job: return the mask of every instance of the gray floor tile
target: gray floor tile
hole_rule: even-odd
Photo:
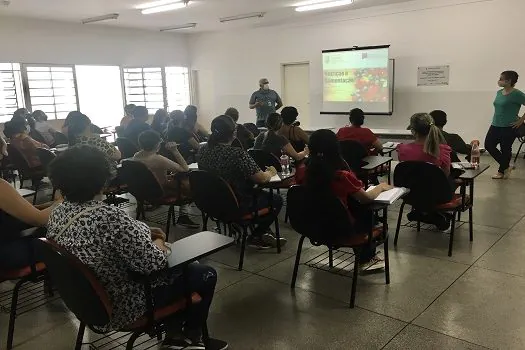
[[[471,268],[432,305],[420,316],[415,320],[415,324],[461,339],[488,347],[502,349],[525,349],[525,334],[523,330],[523,315],[525,311],[525,278],[478,268]]]
[[[466,350],[476,350],[487,349],[484,347],[466,342],[449,336],[412,325],[409,325],[399,333],[383,350],[409,350],[432,349],[443,349]]]
[[[215,299],[209,323],[212,336],[229,340],[232,349],[252,350],[262,349],[381,349],[405,324],[399,321],[358,308],[351,310],[345,304],[302,290],[291,290],[280,283],[256,275],[218,293]]]
[[[523,255],[525,251],[525,233],[523,232],[512,231],[507,234],[487,252],[476,262],[475,266],[518,275],[525,277],[525,265],[519,262],[523,259]]]
[[[465,265],[401,252],[392,251],[390,255],[391,271],[391,285],[385,285],[384,273],[359,277],[356,300],[356,304],[361,307],[405,321],[411,321],[420,313],[459,276],[469,267]],[[349,303],[352,279],[309,267],[300,264],[296,287],[317,292],[323,295]],[[286,283],[290,283],[294,262],[293,258],[260,272],[260,274]],[[352,265],[347,268],[352,269]]]
[[[394,249],[405,251],[415,254],[434,257],[467,264],[472,264],[494,244],[506,231],[506,229],[478,225],[474,223],[474,241],[470,243],[468,223],[464,223],[455,231],[452,257],[448,257],[449,232],[431,231],[422,230],[418,233],[416,229],[407,227],[401,228],[399,235],[398,245]],[[395,230],[391,230],[391,239],[392,243],[395,234]]]

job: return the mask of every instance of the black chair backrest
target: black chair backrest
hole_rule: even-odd
[[[251,149],[247,151],[254,160],[260,168],[264,171],[266,167],[273,166],[278,172],[282,172],[282,167],[280,163],[280,159],[279,159],[274,155],[268,152],[262,150],[256,149]]]
[[[26,159],[20,151],[16,147],[11,144],[8,144],[8,148],[7,146],[10,161],[18,171],[26,171],[30,170],[29,164],[28,163]]]
[[[260,133],[260,131],[259,128],[255,125],[257,124],[251,123],[244,123],[243,126],[255,136],[253,137],[257,137]]]
[[[241,213],[238,201],[234,192],[230,185],[223,178],[206,171],[200,170],[190,172],[189,178],[192,196],[194,202],[199,209],[210,217],[225,222],[230,222],[238,220]]]
[[[161,186],[154,175],[149,169],[148,167],[139,161],[129,159],[122,161],[122,166],[119,172],[119,176],[124,184],[128,185],[128,191],[139,201],[148,201],[153,203],[157,200],[163,197],[164,194]]]
[[[443,170],[433,164],[420,161],[408,161],[399,163],[395,168],[394,173],[394,186],[399,187],[404,187],[410,189],[410,193],[404,197],[404,200],[415,207],[422,210],[434,208],[437,205],[445,203],[451,200],[453,196],[452,188],[449,181]]]
[[[40,132],[35,129],[31,129],[29,135],[30,137],[39,142],[45,144],[47,144],[45,139]]]
[[[291,225],[298,233],[309,238],[316,244],[329,244],[339,237],[351,235],[354,231],[354,229],[347,209],[339,199],[331,193],[314,194],[304,186],[296,185],[288,189],[287,198],[287,209]]]
[[[69,141],[67,136],[62,133],[58,131],[56,131],[53,135],[53,136],[55,140],[55,145],[69,144]]]
[[[368,153],[364,146],[360,143],[356,141],[350,140],[340,141],[341,154],[351,169],[355,172],[361,172],[361,168],[363,165],[363,160],[368,154]]]
[[[132,158],[138,151],[138,150],[134,143],[130,140],[126,138],[120,137],[118,138],[117,138],[115,142],[118,148],[121,153],[122,159]]]
[[[35,251],[37,259],[45,264],[52,280],[66,306],[74,313],[79,320],[89,326],[103,326],[110,322],[112,311],[111,304],[107,293],[90,268],[84,264],[77,258],[66,251],[51,240],[40,239],[35,241]]]
[[[37,148],[37,153],[40,160],[43,168],[47,170],[48,167],[51,162],[52,161],[56,158],[55,154],[49,150],[44,148]]]

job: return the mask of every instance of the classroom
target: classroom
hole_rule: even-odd
[[[525,1],[517,0],[117,0],[68,1],[0,0],[0,350],[145,349],[213,350],[314,349],[524,349],[525,268],[521,267],[525,244],[525,196],[521,192],[525,178],[525,87],[525,47],[519,38]]]

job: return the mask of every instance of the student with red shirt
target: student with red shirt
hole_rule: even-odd
[[[426,113],[417,113],[411,117],[409,127],[412,131],[415,137],[415,141],[411,143],[398,145],[397,151],[399,161],[421,161],[434,164],[443,170],[447,177],[450,175],[451,159],[451,148],[447,144],[439,128],[435,125],[432,117]],[[446,215],[439,213],[421,213],[414,210],[406,216],[411,221],[420,221],[434,225],[441,230],[447,230],[450,225],[450,218]],[[453,182],[451,178],[451,187]]]
[[[368,128],[363,128],[362,126],[364,123],[364,112],[360,109],[356,108],[351,110],[349,114],[350,126],[342,127],[337,133],[337,140],[342,141],[351,140],[356,141],[363,145],[367,151],[374,150],[373,153],[377,153],[383,149],[383,145],[375,134]]]
[[[364,185],[348,167],[341,155],[337,138],[335,134],[329,130],[318,130],[311,135],[309,140],[310,156],[305,165],[299,167],[296,172],[296,179],[299,184],[303,184],[308,187],[313,191],[320,193],[330,191],[338,197],[344,205],[348,208],[350,217],[354,224],[357,232],[363,232],[369,229],[358,214],[359,203],[364,204],[369,203],[375,199],[381,192],[391,189],[392,187],[384,183],[378,185],[372,190],[367,193],[364,189]],[[369,271],[384,268],[384,261],[380,257],[376,256],[375,248],[363,249],[359,257],[360,268]],[[358,201],[357,206],[353,200]]]
[[[422,161],[434,164],[441,168],[448,177],[450,175],[451,157],[451,148],[447,144],[439,128],[435,125],[432,117],[426,113],[417,113],[411,117],[410,123],[410,127],[415,137],[415,141],[411,143],[398,145],[397,152],[400,161]]]

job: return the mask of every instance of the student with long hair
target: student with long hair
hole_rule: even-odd
[[[231,145],[235,137],[236,125],[232,118],[223,114],[215,118],[211,125],[212,133],[207,143],[200,149],[198,165],[200,169],[205,170],[221,177],[231,185],[239,201],[240,206],[248,213],[256,207],[262,209],[272,207],[272,212],[267,215],[258,218],[257,227],[249,238],[249,244],[260,249],[264,249],[276,245],[276,239],[269,229],[281,210],[282,204],[282,198],[274,193],[270,204],[270,195],[264,191],[254,192],[254,184],[266,184],[276,173],[275,168],[270,167],[262,171],[248,153],[242,149]],[[285,243],[285,239],[281,237],[281,245]]]
[[[184,109],[185,120],[183,125],[185,129],[194,134],[194,137],[200,142],[206,141],[210,134],[198,121],[198,115],[197,111],[198,111],[197,107],[193,105],[189,105]]]
[[[520,119],[519,114],[522,105],[525,105],[525,94],[514,87],[517,82],[519,77],[518,73],[514,71],[503,71],[498,81],[498,86],[502,88],[497,93],[494,102],[494,113],[492,123],[487,133],[485,141],[485,148],[496,161],[499,164],[498,173],[491,178],[496,179],[507,179],[510,175],[512,169],[509,165],[512,157],[512,146],[517,136],[516,129],[523,125],[525,118],[525,113]],[[496,149],[499,143],[500,150]]]
[[[169,113],[169,120],[164,139],[168,142],[174,142],[178,144],[180,152],[186,161],[190,163],[194,162],[194,154],[198,151],[200,146],[193,132],[189,131],[185,128],[185,116],[183,111],[176,110]]]
[[[303,160],[309,153],[308,146],[302,152],[297,152],[286,137],[277,133],[283,125],[283,121],[281,115],[278,113],[271,113],[267,119],[267,126],[268,130],[266,132],[259,134],[255,140],[254,149],[259,149],[271,153],[277,157],[281,157],[282,152],[297,161]]]
[[[364,185],[348,167],[341,154],[338,141],[336,135],[330,130],[322,129],[315,132],[311,135],[309,141],[310,155],[305,165],[297,169],[297,182],[305,185],[313,194],[334,193],[347,208],[351,219],[356,228],[356,232],[367,232],[370,228],[370,214],[361,210],[359,204],[366,204],[372,202],[382,192],[393,188],[384,182],[380,184],[370,191],[365,191]],[[368,270],[375,270],[384,267],[384,260],[376,255],[375,248],[366,248],[361,250],[359,257],[360,268]]]
[[[161,135],[163,135],[166,129],[169,117],[168,114],[165,109],[158,109],[155,113],[151,124],[151,128],[154,132],[155,131]]]
[[[436,165],[442,169],[447,176],[450,175],[451,157],[451,148],[447,144],[439,128],[435,125],[434,121],[430,115],[426,113],[417,113],[412,116],[410,120],[410,128],[415,137],[415,141],[411,143],[403,144],[398,145],[397,152],[400,161],[425,161]]]
[[[399,161],[421,161],[433,164],[441,168],[447,177],[451,174],[451,148],[447,144],[439,128],[435,125],[434,121],[430,115],[426,113],[417,113],[412,116],[410,120],[410,128],[415,137],[415,141],[411,143],[403,144],[398,145],[397,151]],[[434,225],[441,230],[447,230],[450,225],[450,218],[446,215],[437,212],[431,213],[422,213],[413,210],[406,217],[411,221],[420,221]],[[455,190],[452,179],[450,179],[452,189]]]

